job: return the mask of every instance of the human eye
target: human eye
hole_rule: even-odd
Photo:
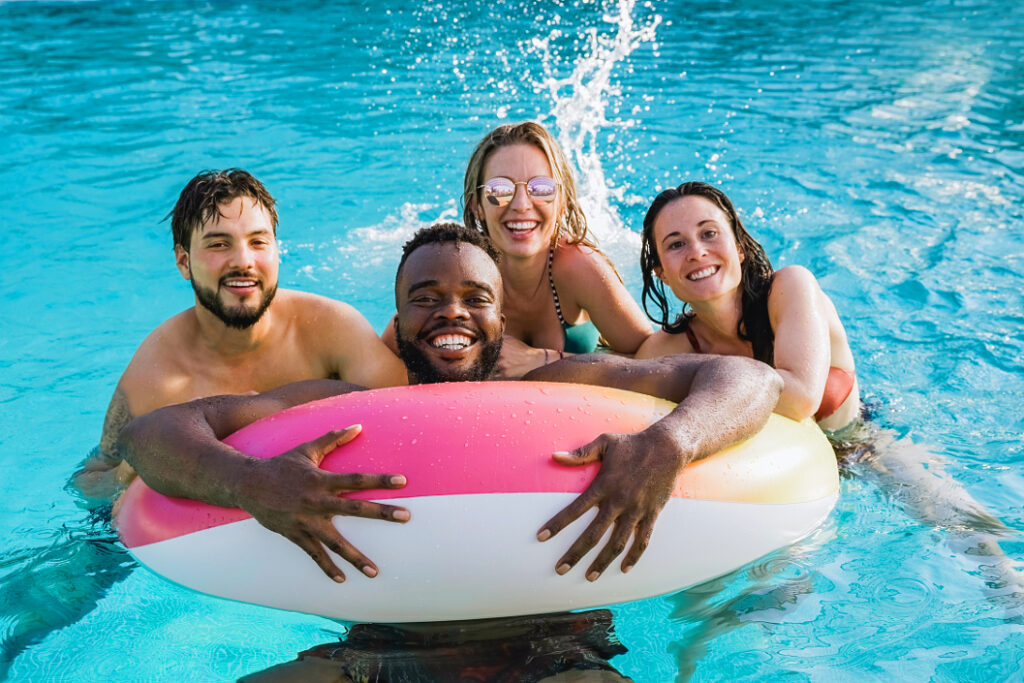
[[[672,251],[680,249],[685,246],[685,241],[676,239],[678,240],[673,240],[668,243],[666,247],[667,250]]]
[[[708,229],[704,231],[704,238],[709,240],[717,237],[719,233],[716,229]]]

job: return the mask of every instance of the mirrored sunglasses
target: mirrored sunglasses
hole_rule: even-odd
[[[500,207],[509,204],[514,197],[517,185],[525,185],[528,196],[534,201],[553,202],[557,195],[558,183],[550,177],[538,176],[526,181],[515,182],[508,178],[502,177],[492,178],[477,188],[482,189],[485,200],[492,205]]]

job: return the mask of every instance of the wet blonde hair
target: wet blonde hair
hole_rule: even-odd
[[[499,126],[486,135],[477,146],[470,158],[465,175],[462,204],[464,224],[469,228],[487,232],[481,216],[477,216],[472,207],[480,205],[479,187],[487,180],[482,177],[487,160],[497,149],[511,145],[524,144],[534,146],[544,154],[552,170],[553,178],[558,184],[564,204],[557,217],[551,246],[555,248],[560,238],[564,238],[567,244],[580,244],[597,250],[596,244],[589,233],[585,216],[578,203],[575,182],[565,154],[553,136],[541,124],[531,121],[516,124],[506,124]]]

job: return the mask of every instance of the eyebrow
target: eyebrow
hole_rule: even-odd
[[[718,225],[715,219],[709,219],[705,219],[697,223],[697,227],[700,227],[707,223],[711,223],[717,226]],[[661,242],[663,243],[670,238],[681,233],[679,230],[676,230],[671,232],[664,237]]]
[[[225,238],[230,238],[234,236],[226,232],[207,232],[200,235],[200,239]],[[244,237],[250,237],[255,235],[272,234],[272,231],[266,228],[261,228],[245,233]]]
[[[438,280],[425,280],[418,282],[414,283],[409,286],[407,292],[410,293],[418,289],[435,286],[438,284]]]
[[[482,282],[471,280],[463,280],[461,285],[483,290],[493,296],[494,292],[493,288],[489,285]],[[425,280],[414,283],[409,286],[407,292],[410,294],[418,289],[438,286],[439,280]]]

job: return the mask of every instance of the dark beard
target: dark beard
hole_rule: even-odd
[[[230,328],[244,330],[254,325],[262,316],[274,298],[277,288],[276,284],[264,292],[259,304],[254,310],[244,306],[230,308],[224,305],[217,295],[217,291],[196,285],[195,280],[190,280],[198,302],[201,305]]]
[[[466,370],[444,372],[433,365],[414,343],[398,335],[397,340],[400,356],[407,368],[411,383],[428,384],[432,383],[487,380],[493,372],[500,355],[502,344],[502,336],[483,344],[480,356],[476,363]]]

